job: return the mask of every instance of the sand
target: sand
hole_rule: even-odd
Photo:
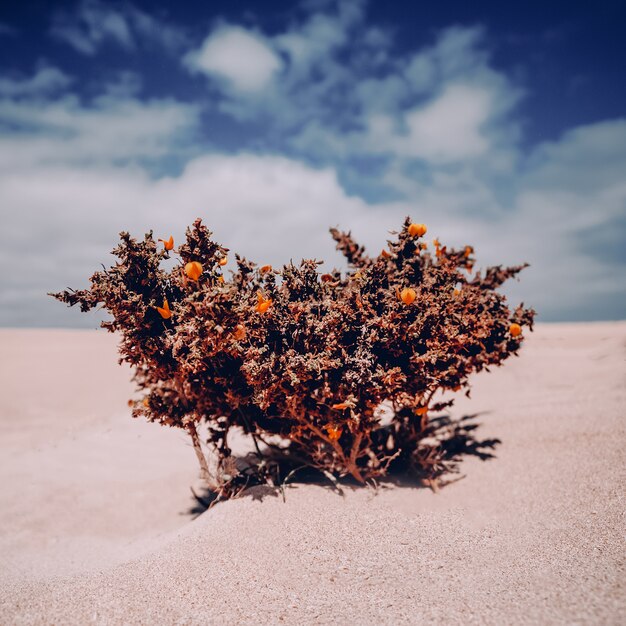
[[[478,413],[478,437],[502,439],[490,461],[467,457],[461,465],[464,478],[436,493],[416,486],[345,489],[343,497],[324,485],[302,484],[286,489],[286,501],[272,490],[261,488],[195,516],[189,486],[197,484],[196,460],[183,434],[131,419],[126,402],[132,393],[128,370],[116,365],[115,339],[101,331],[3,330],[0,408],[0,624],[9,624],[585,624],[626,624],[625,529],[624,486],[626,482],[626,322],[538,326],[520,355],[493,372],[476,376],[472,399],[460,398],[452,414]]]

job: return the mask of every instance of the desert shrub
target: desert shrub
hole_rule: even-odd
[[[138,241],[125,232],[113,254],[119,259],[111,268],[93,274],[89,289],[51,294],[57,299],[86,311],[102,306],[113,316],[101,326],[120,335],[120,361],[134,366],[134,379],[141,397],[131,402],[133,416],[189,431],[208,487],[225,498],[249,484],[276,479],[273,468],[280,462],[313,467],[337,477],[349,475],[360,482],[383,476],[393,469],[413,469],[433,478],[445,470],[437,442],[426,445],[430,415],[446,409],[454,400],[434,399],[438,391],[469,392],[469,375],[500,363],[520,348],[524,326],[532,330],[534,311],[519,306],[511,311],[497,288],[525,267],[493,267],[476,272],[473,248],[451,249],[434,240],[434,250],[424,242],[425,226],[407,220],[379,256],[369,257],[349,234],[331,228],[331,234],[349,264],[348,271],[319,272],[319,261],[306,260],[277,269],[257,265],[235,254],[237,269],[228,279],[223,273],[228,251],[211,239],[211,233],[198,218],[186,233],[186,241],[175,250],[173,240],[155,240],[151,231]],[[243,466],[233,461],[228,435],[237,427],[254,440],[256,451]],[[196,428],[206,424],[214,466],[209,468]],[[173,254],[178,261],[170,271],[162,269],[162,262]]]

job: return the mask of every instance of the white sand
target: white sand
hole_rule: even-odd
[[[0,331],[3,349],[0,403],[0,624],[375,624],[439,623],[444,624],[626,624],[625,529],[624,486],[626,482],[626,322],[573,325],[540,325],[518,358],[511,358],[504,367],[476,377],[472,401],[461,397],[453,414],[481,413],[479,435],[503,440],[491,461],[467,458],[461,467],[466,477],[436,494],[421,488],[348,489],[344,498],[324,487],[302,484],[287,490],[287,501],[262,489],[216,507],[192,521],[189,485],[197,483],[196,460],[183,434],[130,419],[126,401],[132,393],[128,370],[116,365],[115,339],[101,331]]]

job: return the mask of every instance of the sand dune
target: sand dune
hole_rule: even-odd
[[[297,485],[286,490],[286,501],[269,489],[257,489],[194,518],[189,486],[197,483],[196,461],[185,437],[178,432],[130,419],[126,402],[132,393],[128,370],[116,365],[115,339],[101,331],[0,331],[3,348],[0,403],[0,624],[379,624],[439,623],[444,624],[626,624],[624,485],[626,481],[626,322],[569,325],[539,325],[518,358],[512,358],[503,368],[476,377],[472,400],[460,398],[453,414],[479,413],[479,437],[502,439],[491,461],[468,457],[461,464],[465,478],[436,493],[414,486],[346,489],[343,497],[323,485]]]

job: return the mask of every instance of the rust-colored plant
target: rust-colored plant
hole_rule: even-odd
[[[135,367],[134,379],[142,396],[133,402],[132,415],[188,431],[210,490],[225,498],[249,484],[275,479],[279,465],[316,467],[330,476],[350,475],[360,482],[383,476],[395,468],[414,468],[430,479],[445,471],[440,444],[425,443],[433,431],[430,417],[453,403],[434,399],[437,392],[469,390],[469,376],[516,353],[523,340],[523,326],[532,329],[534,311],[521,305],[511,312],[497,287],[525,267],[491,267],[471,275],[473,248],[451,249],[434,240],[434,256],[422,240],[427,226],[407,221],[379,257],[369,257],[349,234],[331,228],[331,234],[349,263],[349,271],[320,274],[317,261],[307,260],[275,270],[269,265],[258,266],[235,254],[237,269],[228,280],[221,274],[229,251],[215,242],[199,218],[186,233],[186,241],[175,250],[172,238],[156,241],[150,232],[140,242],[124,232],[114,254],[120,259],[110,269],[94,273],[89,289],[52,294],[57,299],[86,311],[101,305],[113,316],[101,326],[120,335],[120,358]],[[257,452],[244,463],[234,463],[228,437],[237,428],[252,438]],[[197,428],[201,424],[208,428],[208,443],[216,460],[214,469],[206,461]],[[179,263],[166,272],[160,263],[175,253]]]

